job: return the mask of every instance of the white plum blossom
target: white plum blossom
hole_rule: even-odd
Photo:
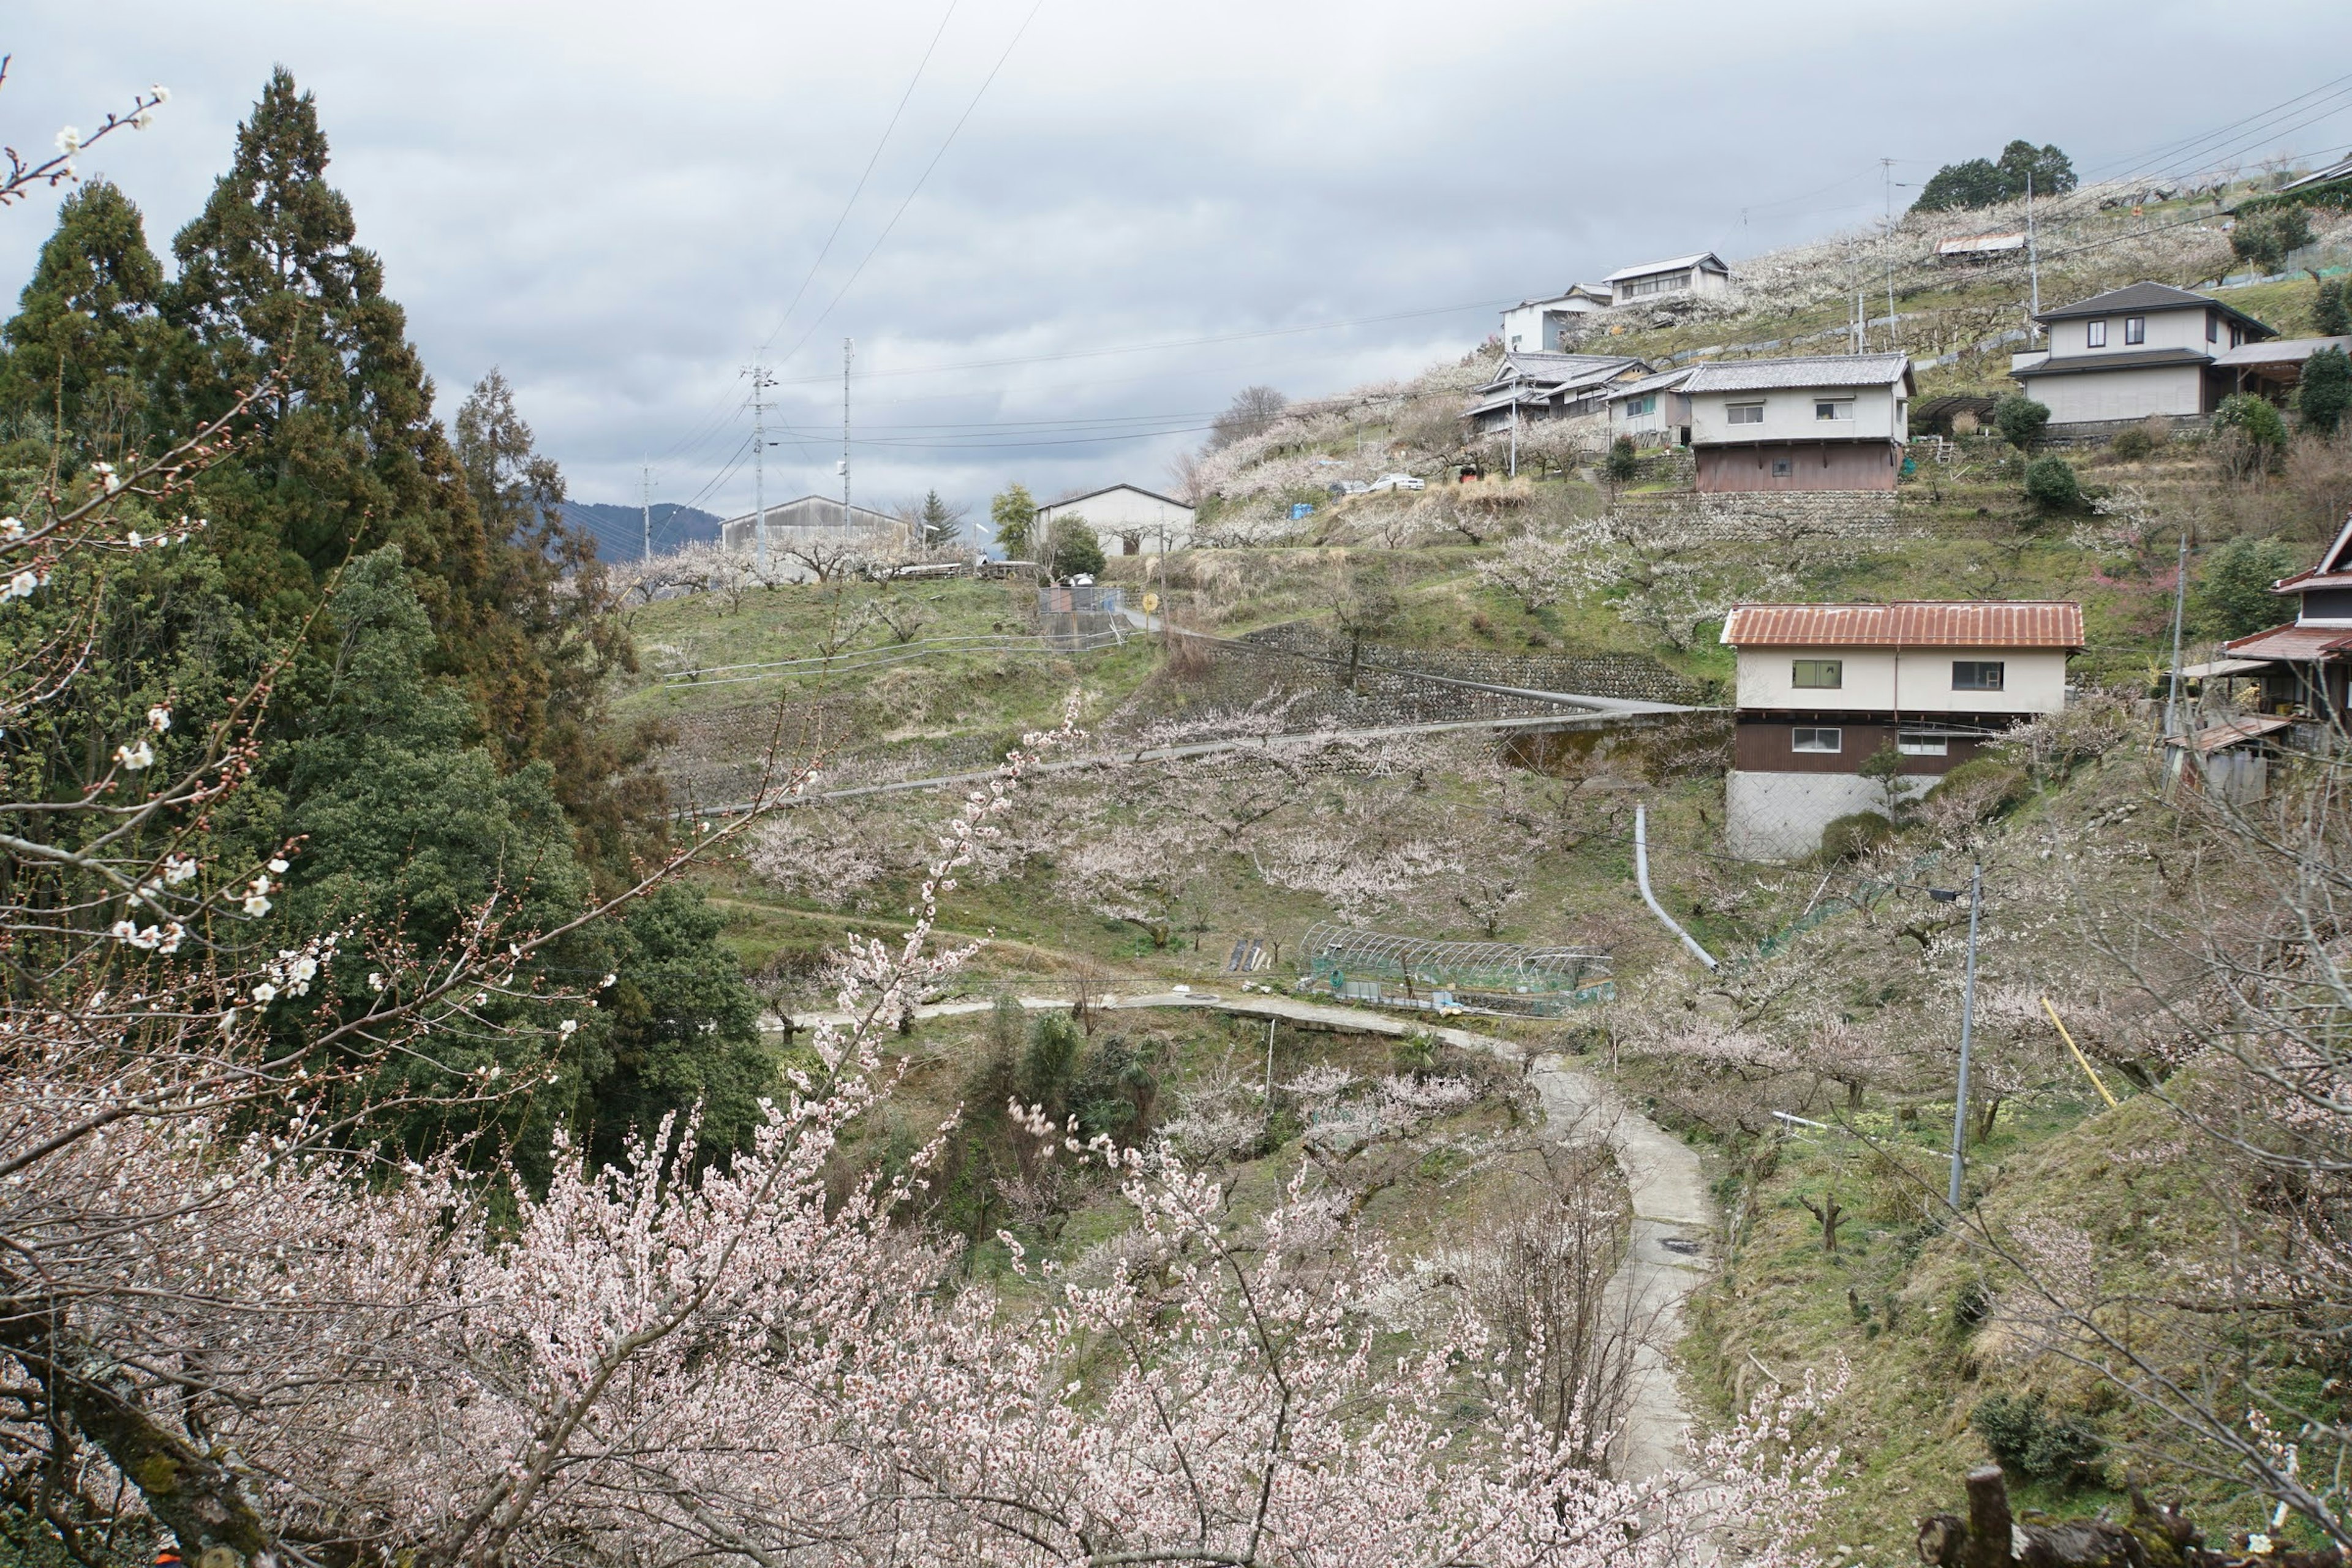
[[[27,569],[16,573],[0,591],[0,603],[20,598],[27,598],[48,580],[47,573]]]
[[[252,997],[256,1005],[267,1005],[276,998],[278,994],[278,987],[265,982],[256,985],[253,989]]]
[[[155,759],[152,747],[146,741],[142,740],[134,743],[127,743],[115,749],[115,760],[127,771],[135,772],[142,771],[152,764]]]
[[[289,862],[281,858],[273,858],[267,864],[267,869],[270,874],[282,876],[289,868]],[[268,891],[265,886],[261,890]]]
[[[567,1018],[562,1021],[559,1026],[559,1032],[562,1035],[568,1037],[575,1033],[579,1026],[578,1020]]]
[[[77,127],[68,124],[60,129],[55,139],[55,144],[59,153],[69,159],[79,153],[82,145],[82,137]]]
[[[99,461],[91,464],[92,472],[98,476],[104,490],[110,494],[120,489],[121,482],[114,466],[110,462]]]
[[[175,853],[166,855],[162,879],[169,886],[180,886],[194,879],[198,873],[199,864],[194,858],[179,856]]]
[[[381,972],[371,971],[367,977],[366,984],[371,993],[380,994],[384,989],[384,978]]]
[[[11,542],[23,539],[27,531],[21,519],[15,516],[0,517],[0,541]]]
[[[172,710],[166,705],[152,705],[147,713],[147,721],[152,730],[160,734],[169,731],[172,723]]]

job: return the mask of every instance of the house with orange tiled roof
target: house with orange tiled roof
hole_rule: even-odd
[[[1737,605],[1727,618],[1721,640],[1736,651],[1735,763],[1727,782],[1727,833],[1734,854],[1779,860],[1814,852],[1829,822],[1861,811],[1890,812],[1895,796],[1922,793],[2016,722],[2064,707],[2067,660],[2084,645],[2082,606],[2073,602],[1943,602],[1876,604],[1763,604]],[[1892,749],[1900,770],[1890,784],[1863,773],[1864,762]]]
[[[2273,715],[2300,715],[2341,723],[2352,705],[2352,517],[2348,520],[2313,569],[2278,581],[2272,591],[2297,602],[2293,621],[2227,643],[2210,672],[2262,679],[2263,707]]]

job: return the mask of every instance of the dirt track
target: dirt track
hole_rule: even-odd
[[[1634,1386],[1628,1421],[1612,1450],[1622,1479],[1639,1479],[1682,1465],[1691,1422],[1667,1351],[1682,1335],[1682,1303],[1705,1278],[1717,1219],[1695,1150],[1624,1103],[1611,1087],[1550,1054],[1533,1063],[1533,1079],[1548,1124],[1566,1133],[1580,1128],[1604,1132],[1629,1182],[1634,1215],[1631,1241],[1612,1289],[1655,1324],[1637,1351]],[[1498,1037],[1410,1016],[1344,1007],[1277,994],[1192,992],[1107,998],[1099,1005],[1108,1009],[1186,1007],[1326,1024],[1370,1033],[1399,1035],[1425,1030],[1455,1045],[1520,1060],[1520,1048]],[[993,1004],[975,1001],[921,1006],[919,1017],[984,1012]],[[1066,998],[1023,996],[1024,1007],[1039,1010],[1067,1007]]]

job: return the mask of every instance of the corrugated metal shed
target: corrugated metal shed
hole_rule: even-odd
[[[1609,283],[1630,280],[1669,271],[1685,270],[1701,264],[1710,264],[1713,270],[1728,272],[1727,266],[1711,252],[1703,252],[1668,259],[1641,264],[1619,269],[1608,275],[1603,281]]]
[[[1720,641],[1735,647],[1950,647],[2079,648],[2084,645],[2082,607],[2074,602],[1914,602],[1880,605],[1752,605],[1737,606],[1727,617]]]
[[[1691,394],[1824,387],[1884,385],[1905,381],[1911,366],[1906,353],[1806,356],[1712,363],[1697,367],[1684,390]]]

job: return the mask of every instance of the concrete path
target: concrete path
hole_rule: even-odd
[[[1717,1218],[1695,1150],[1626,1104],[1613,1088],[1552,1054],[1535,1058],[1532,1077],[1548,1125],[1562,1133],[1586,1130],[1607,1138],[1629,1183],[1634,1218],[1627,1254],[1612,1283],[1612,1309],[1631,1306],[1634,1320],[1652,1325],[1636,1348],[1629,1417],[1612,1451],[1618,1478],[1636,1481],[1684,1465],[1691,1420],[1671,1363],[1670,1351],[1683,1334],[1683,1301],[1706,1278]],[[1107,997],[1097,1004],[1106,1010],[1183,1007],[1327,1024],[1361,1032],[1399,1036],[1423,1030],[1462,1047],[1520,1061],[1522,1051],[1507,1040],[1454,1026],[1433,1026],[1418,1017],[1328,1005],[1280,994],[1197,992]],[[918,1017],[971,1015],[992,1008],[993,1001],[963,1001],[920,1006]],[[1051,1010],[1069,1007],[1067,998],[1024,996],[1019,999],[1026,1010]]]

